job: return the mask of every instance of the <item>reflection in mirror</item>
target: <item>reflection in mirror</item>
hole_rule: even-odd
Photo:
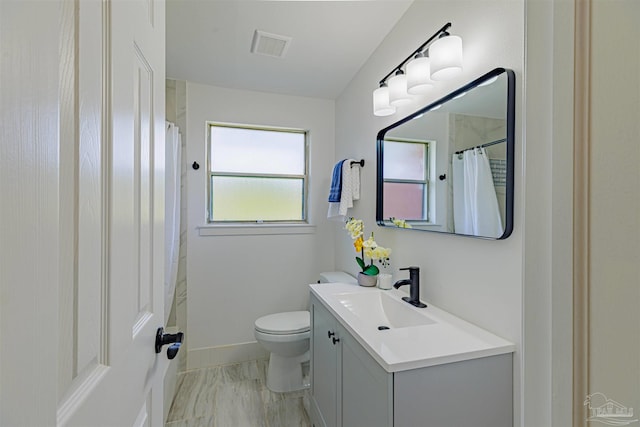
[[[380,225],[495,239],[504,239],[510,235],[513,227],[513,209],[515,76],[513,72],[499,67],[436,102],[384,129],[378,133],[377,209],[376,216]]]

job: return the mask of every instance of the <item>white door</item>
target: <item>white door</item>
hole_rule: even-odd
[[[0,338],[14,345],[0,344],[0,425],[115,426],[162,426],[163,379],[168,362],[165,349],[159,355],[154,352],[155,333],[163,323],[164,175],[164,1],[158,0],[81,0],[31,2],[2,0],[0,7],[0,82],[3,126],[0,168],[2,172],[0,302]]]

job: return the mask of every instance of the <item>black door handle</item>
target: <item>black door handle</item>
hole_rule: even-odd
[[[334,345],[336,345],[337,342],[340,342],[340,339],[338,338],[334,338],[336,337],[332,338],[333,344]]]
[[[168,359],[174,359],[180,349],[183,337],[183,333],[179,332],[175,334],[165,334],[163,328],[159,327],[156,334],[155,347],[155,352],[159,354],[163,346],[167,344],[171,344],[167,350],[167,355]]]
[[[330,338],[335,335],[335,332],[328,331],[328,338]]]

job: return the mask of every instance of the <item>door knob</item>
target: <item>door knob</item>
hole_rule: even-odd
[[[340,342],[340,339],[338,338],[334,338],[336,337],[332,338],[333,345],[336,345],[337,342]]]
[[[335,335],[335,332],[328,331],[328,338],[330,338]]]
[[[175,334],[165,334],[163,328],[159,327],[156,334],[155,347],[155,352],[160,353],[163,345],[171,344],[167,350],[167,355],[168,359],[174,359],[178,352],[180,348],[182,341],[183,337],[183,333],[179,332]]]

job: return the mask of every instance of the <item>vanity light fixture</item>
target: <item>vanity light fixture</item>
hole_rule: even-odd
[[[431,80],[443,80],[453,76],[462,71],[462,39],[458,36],[451,35],[447,30],[451,27],[452,23],[447,23],[384,77],[379,81],[379,87],[373,93],[374,115],[379,116],[387,116],[395,113],[395,108],[412,103],[412,95],[425,95],[435,83]]]

